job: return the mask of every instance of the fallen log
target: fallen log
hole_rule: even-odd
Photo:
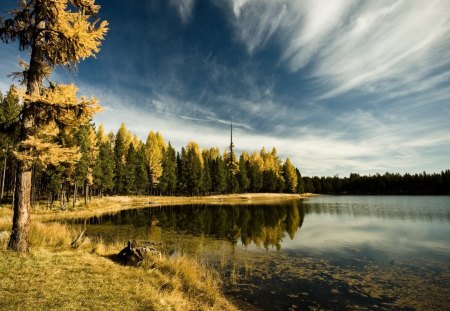
[[[71,247],[76,248],[77,246],[77,242],[81,239],[85,232],[87,228],[85,228],[77,238],[73,241],[72,240]]]

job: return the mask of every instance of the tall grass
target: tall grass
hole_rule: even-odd
[[[216,305],[221,299],[219,274],[212,267],[207,267],[205,263],[184,255],[173,260],[167,257],[160,258],[155,256],[147,256],[142,265],[144,269],[157,269],[162,275],[161,279],[166,281],[161,284],[161,288],[169,291],[179,290],[189,295],[200,298],[206,302],[207,306],[212,307]]]
[[[33,221],[30,228],[30,237],[31,253],[24,256],[6,250],[10,231],[0,231],[0,273],[2,280],[0,287],[0,310],[27,309],[49,310],[53,309],[76,310],[118,309],[147,310],[237,310],[221,293],[219,276],[214,270],[209,268],[203,263],[189,257],[183,256],[173,259],[163,257],[148,255],[139,267],[125,267],[111,260],[124,245],[106,244],[99,240],[93,241],[86,237],[74,250],[70,245],[80,233],[81,229],[58,223],[44,223]]]

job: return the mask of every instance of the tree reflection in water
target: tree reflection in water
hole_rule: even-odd
[[[245,205],[198,205],[166,206],[124,211],[114,214],[91,218],[88,222],[94,224],[131,225],[135,227],[147,227],[153,234],[162,230],[167,230],[195,235],[204,235],[229,241],[233,244],[241,243],[247,247],[252,244],[267,249],[274,247],[279,250],[286,233],[291,240],[302,225],[306,213],[298,200],[275,204]]]

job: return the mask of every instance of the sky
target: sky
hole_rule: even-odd
[[[450,167],[450,1],[446,0],[387,0],[332,0],[154,0],[142,1],[96,0],[102,6],[100,17],[109,21],[110,28],[98,57],[83,61],[71,72],[58,67],[51,79],[63,83],[74,82],[80,88],[80,95],[93,95],[99,99],[105,110],[94,118],[96,124],[103,123],[106,130],[116,132],[122,122],[145,142],[149,130],[158,131],[179,150],[193,139],[202,147],[218,147],[223,151],[229,144],[230,121],[233,121],[233,139],[237,152],[276,148],[283,159],[289,157],[305,176],[348,176],[351,172],[370,174],[390,172],[401,173],[439,172]],[[15,44],[0,44],[0,90],[5,91],[11,83],[10,72],[18,70],[18,58],[28,58]],[[5,17],[6,1],[0,4],[0,14]]]

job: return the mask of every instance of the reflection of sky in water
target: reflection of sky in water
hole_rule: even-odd
[[[101,223],[103,227],[109,224],[111,236],[121,235],[119,228],[125,225],[132,225],[124,234],[126,239],[141,233],[135,238],[148,239],[142,233],[144,228],[158,228],[164,232],[170,231],[198,236],[209,236],[226,241],[248,251],[262,251],[310,254],[316,256],[323,255],[327,257],[358,258],[366,257],[377,260],[406,258],[414,255],[417,259],[436,258],[450,258],[450,197],[414,196],[321,196],[303,200],[263,205],[255,205],[213,206],[207,205],[177,206],[124,211],[113,215],[106,215],[92,219],[93,223]],[[105,237],[105,232],[100,233]]]
[[[294,239],[285,238],[282,244],[282,249],[302,249],[309,248],[320,252],[329,251],[338,251],[343,248],[349,248],[370,247],[374,249],[407,255],[413,252],[420,254],[424,252],[448,253],[450,250],[449,235],[450,237],[450,225],[438,223],[433,224],[421,222],[415,222],[392,219],[392,220],[367,217],[356,217],[349,215],[340,215],[340,216],[321,214],[308,214],[301,229],[297,233]]]
[[[391,303],[387,309],[442,309],[450,304],[447,293],[450,282],[450,197],[346,196],[321,196],[300,201],[292,201],[261,205],[201,205],[171,206],[123,211],[116,214],[94,217],[88,221],[87,235],[98,236],[107,241],[125,241],[132,238],[141,241],[163,241],[166,253],[186,253],[193,254],[217,267],[227,286],[227,290],[238,297],[248,298],[264,310],[286,310],[294,304],[303,309],[313,305],[320,309],[334,309],[354,305],[371,309],[382,303]]]
[[[303,200],[303,205],[306,209],[306,213],[321,214],[349,215],[356,216],[368,216],[391,220],[393,218],[397,219],[427,222],[445,222],[450,223],[450,196],[321,196]]]
[[[347,257],[367,256],[373,259],[393,259],[413,256],[417,259],[427,259],[431,257],[445,257],[450,258],[450,197],[437,197],[357,196],[324,196],[305,200],[302,205],[306,213],[303,225],[292,240],[287,235],[282,241],[282,250],[289,251],[307,251],[319,254],[332,254]]]

